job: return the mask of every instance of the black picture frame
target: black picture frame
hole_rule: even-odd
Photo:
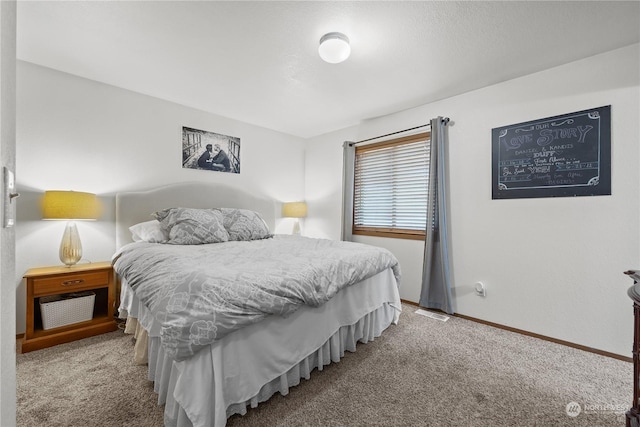
[[[611,105],[495,128],[492,129],[492,199],[501,199],[611,195]]]
[[[182,168],[228,173],[240,174],[240,138],[204,130],[182,126]]]

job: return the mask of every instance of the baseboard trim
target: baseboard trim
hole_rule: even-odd
[[[624,356],[609,352],[574,343],[531,332],[484,320],[457,313],[452,316],[461,318],[485,325],[536,338],[562,345],[578,349],[603,356],[608,357],[627,362],[633,363],[633,358]],[[412,301],[401,299],[401,302],[410,305],[421,308],[419,304]],[[440,310],[426,309],[436,312],[443,312]]]
[[[24,333],[19,333],[21,334],[16,334],[16,340],[22,339],[24,337]]]

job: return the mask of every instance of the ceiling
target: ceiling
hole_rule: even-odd
[[[18,59],[289,134],[307,138],[360,123],[361,121],[407,109],[580,59],[640,41],[640,1],[531,2],[447,1],[376,2],[310,1],[242,1],[230,2],[208,1],[19,1],[17,11],[17,55]],[[344,32],[351,40],[352,55],[342,64],[323,63],[316,50],[322,34],[334,31]]]

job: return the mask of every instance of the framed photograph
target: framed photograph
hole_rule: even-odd
[[[570,113],[492,129],[492,199],[499,199],[611,195],[611,105]]]
[[[187,127],[182,127],[182,164],[183,168],[196,169],[219,172],[233,173],[240,174],[240,138]]]

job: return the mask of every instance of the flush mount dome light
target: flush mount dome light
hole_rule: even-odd
[[[350,54],[350,46],[348,37],[342,33],[336,32],[330,32],[320,38],[319,54],[322,59],[327,62],[333,64],[342,62],[348,58]]]

